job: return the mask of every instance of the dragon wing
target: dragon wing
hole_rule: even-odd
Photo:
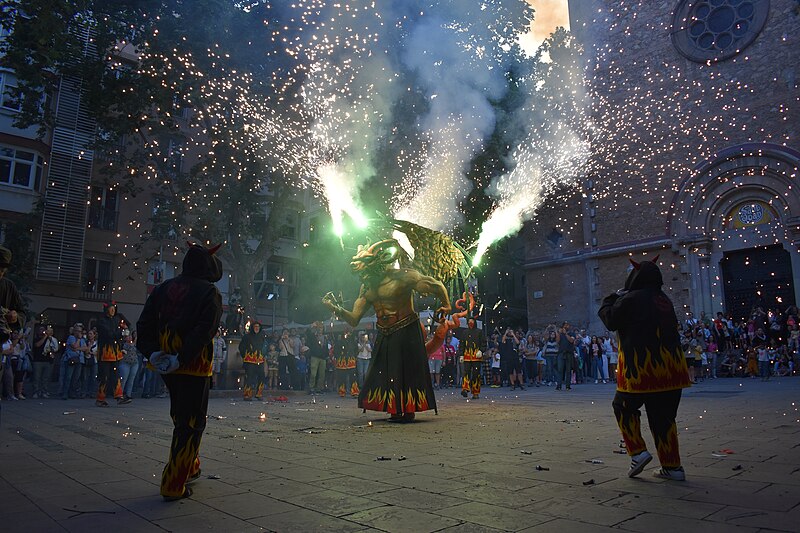
[[[471,257],[465,250],[448,235],[407,221],[389,218],[385,220],[391,228],[406,235],[414,250],[413,267],[421,273],[437,279],[450,289],[450,293],[454,294],[453,288],[458,282],[465,283],[471,266]]]

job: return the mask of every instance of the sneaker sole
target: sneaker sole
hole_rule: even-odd
[[[652,454],[650,456],[629,471],[628,476],[630,479],[640,474],[644,469],[653,459]]]

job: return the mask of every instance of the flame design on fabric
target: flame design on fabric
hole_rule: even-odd
[[[244,352],[243,359],[243,363],[249,363],[260,364],[265,362],[265,358],[260,350],[255,349],[253,350],[248,350]]]
[[[470,392],[475,395],[480,394],[481,386],[480,376],[474,377],[472,379],[467,375],[465,375],[462,380],[462,390]]]
[[[356,368],[356,356],[341,356],[336,358],[335,363],[335,368],[339,370],[348,370]]]
[[[354,381],[351,385],[350,390],[351,397],[352,396],[358,396],[360,392],[360,390],[357,382]]]
[[[631,414],[626,414],[617,420],[627,451],[629,455],[637,455],[646,449],[646,444],[641,434],[641,420],[640,413],[636,412]]]
[[[212,363],[213,349],[211,344],[202,347],[200,354],[185,366],[182,362],[179,367],[174,373],[179,374],[190,375],[202,377],[210,377],[212,374]],[[182,346],[182,340],[180,336],[172,332],[168,329],[164,329],[159,336],[159,347],[161,351],[174,354],[179,353]],[[154,371],[154,367],[148,363],[148,368]]]
[[[469,345],[465,346],[464,353],[464,361],[482,361],[482,353],[480,356],[479,353],[480,351],[478,346],[470,342]]]
[[[620,342],[617,371],[618,390],[625,392],[658,392],[688,387],[690,384],[687,364],[683,353],[677,349],[670,349],[659,341],[656,345],[634,347],[633,353],[628,353]],[[660,328],[657,332],[657,338],[661,340],[661,333]],[[628,360],[635,358],[635,364],[628,364]],[[654,347],[657,351],[651,351]]]
[[[344,384],[340,384],[338,388],[338,395],[341,397],[345,397],[346,393],[346,389]]]
[[[200,436],[193,431],[183,438],[173,435],[169,460],[162,473],[161,490],[161,496],[178,497],[184,493],[186,482],[191,475],[199,470],[200,466],[198,454],[200,443]],[[195,430],[198,420],[193,416],[189,421],[189,429]],[[173,423],[177,422],[173,417]]]
[[[121,360],[123,356],[120,348],[114,345],[107,344],[103,346],[100,355],[100,360],[108,362],[115,362]]]
[[[399,401],[393,390],[385,391],[377,389],[369,392],[363,401],[361,407],[368,410],[382,411],[392,414],[399,414],[425,411],[430,409],[426,392],[420,389],[413,390],[401,391]]]
[[[677,426],[675,422],[666,427],[651,422],[650,427],[655,443],[657,456],[661,465],[666,468],[678,468],[681,464]],[[629,456],[637,455],[648,448],[641,434],[641,412],[637,410],[632,412],[628,411],[616,412],[617,422]]]

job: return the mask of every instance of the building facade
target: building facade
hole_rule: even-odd
[[[590,172],[577,190],[562,191],[548,200],[547,211],[525,230],[528,313],[532,328],[563,319],[603,332],[596,312],[603,297],[623,285],[631,260],[657,257],[664,276],[665,290],[675,302],[679,315],[723,312],[738,320],[748,316],[754,306],[781,311],[800,300],[800,196],[797,185],[800,162],[800,61],[800,7],[796,0],[675,0],[667,2],[596,0],[570,1],[571,30],[583,47],[588,75],[587,100],[594,123]]]

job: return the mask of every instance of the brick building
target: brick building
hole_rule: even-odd
[[[600,133],[593,142],[591,171],[579,189],[561,193],[544,205],[536,222],[525,229],[528,314],[532,328],[563,319],[603,332],[596,313],[603,297],[623,285],[629,261],[659,256],[666,289],[682,319],[690,309],[695,315],[723,311],[741,319],[756,305],[780,309],[800,301],[800,195],[796,184],[800,163],[800,88],[797,77],[800,61],[800,4],[795,0],[675,0],[669,1],[575,0],[569,2],[571,30],[584,48],[587,71],[591,73],[587,88],[591,114]]]

